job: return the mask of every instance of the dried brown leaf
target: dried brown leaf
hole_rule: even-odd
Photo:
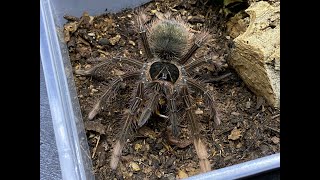
[[[140,134],[146,137],[148,137],[152,139],[156,139],[156,138],[158,135],[151,129],[148,127],[145,126],[141,127],[138,131]]]
[[[178,177],[176,178],[181,179],[188,178],[188,174],[183,170],[179,170],[178,173]]]
[[[130,165],[134,172],[135,171],[140,171],[141,170],[138,164],[134,162],[130,162]]]
[[[118,41],[119,43],[119,41],[121,37],[120,35],[116,35],[116,36],[109,39],[109,41],[111,45],[115,45]]]
[[[229,136],[228,135],[228,139],[235,140],[239,139],[242,135],[241,134],[241,130],[237,129],[237,127],[235,127],[231,132]]]

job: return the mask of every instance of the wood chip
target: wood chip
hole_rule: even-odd
[[[232,112],[231,115],[238,116],[241,114],[238,112]]]
[[[280,142],[280,138],[279,138],[275,136],[271,138],[271,139],[274,144],[278,144]]]
[[[129,40],[129,44],[133,45],[134,46],[135,46],[135,42],[131,40]]]
[[[195,112],[195,114],[197,114],[198,115],[203,114],[203,109],[202,111],[199,107]]]

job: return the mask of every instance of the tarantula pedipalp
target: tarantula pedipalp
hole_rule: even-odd
[[[88,115],[88,119],[93,119],[101,109],[114,95],[121,82],[131,79],[137,80],[135,86],[130,102],[129,111],[124,114],[123,119],[123,126],[118,139],[114,146],[110,164],[112,169],[116,169],[124,146],[130,130],[143,126],[150,117],[152,113],[156,111],[160,100],[164,98],[167,103],[168,117],[170,121],[173,135],[177,136],[179,132],[178,127],[179,107],[190,125],[195,149],[199,159],[200,168],[202,172],[206,172],[212,169],[207,158],[207,152],[205,144],[201,140],[200,135],[199,120],[195,118],[195,103],[191,95],[192,90],[199,93],[206,99],[204,103],[217,126],[220,122],[215,106],[214,99],[212,95],[201,82],[189,76],[193,69],[209,62],[207,59],[201,58],[189,63],[188,61],[203,44],[207,41],[210,36],[207,31],[203,31],[194,36],[187,24],[180,17],[173,17],[169,14],[163,14],[147,26],[145,16],[142,12],[138,12],[136,20],[136,28],[140,36],[146,59],[139,61],[134,59],[115,57],[110,60],[106,60],[88,70],[76,70],[76,74],[82,75],[95,76],[100,68],[106,66],[121,63],[136,67],[139,70],[132,72],[128,72],[124,74],[112,81],[109,87],[94,106]]]

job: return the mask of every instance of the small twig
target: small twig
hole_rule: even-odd
[[[222,75],[216,78],[213,78],[205,81],[205,83],[211,83],[220,81],[232,75],[232,73],[229,73]]]
[[[183,125],[179,124],[178,126],[183,128],[187,128],[188,126],[187,125]]]
[[[167,119],[169,119],[169,117],[161,114],[158,114],[160,118],[161,117]]]
[[[280,116],[280,114],[279,114],[272,116],[271,119],[274,119]]]
[[[265,127],[278,133],[280,133],[280,130],[273,128],[269,126],[265,125]]]
[[[78,37],[80,42],[88,46],[90,46],[90,43],[88,42],[83,38],[79,36],[80,37]]]
[[[94,158],[97,148],[98,145],[100,140],[100,134],[97,138],[97,141],[95,146],[93,150],[93,153],[91,158]]]
[[[254,121],[256,119],[260,112],[258,112],[254,117],[252,121]]]

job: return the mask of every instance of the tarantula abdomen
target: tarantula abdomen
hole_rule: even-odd
[[[184,54],[188,47],[190,43],[190,34],[188,31],[188,27],[178,21],[174,19],[168,20],[160,20],[156,21],[151,25],[149,33],[149,40],[151,52],[155,54],[159,58],[163,60],[171,60],[180,58]]]

